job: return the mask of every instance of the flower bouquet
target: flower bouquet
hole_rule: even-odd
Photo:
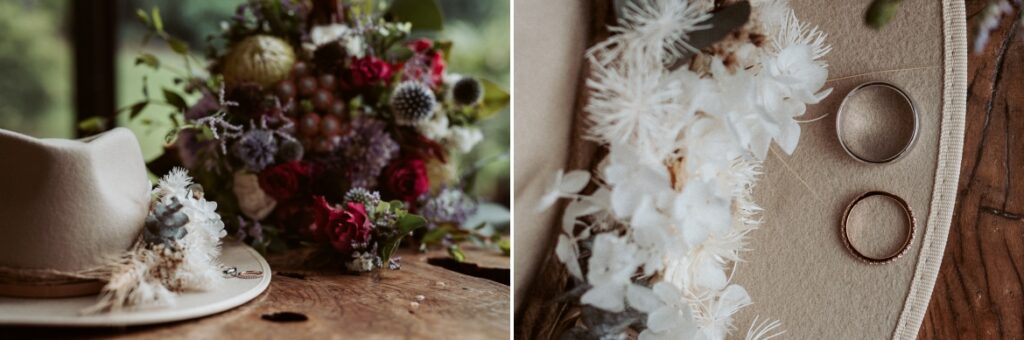
[[[315,244],[353,271],[361,272],[399,265],[392,256],[405,235],[415,235],[421,246],[444,243],[455,257],[462,258],[456,242],[471,239],[486,245],[508,249],[500,237],[462,226],[478,206],[477,200],[464,192],[455,162],[484,137],[475,124],[506,106],[510,96],[491,82],[446,71],[451,43],[423,38],[419,31],[441,29],[440,12],[433,1],[396,0],[392,2],[320,0],[251,0],[239,6],[234,17],[222,23],[222,32],[209,38],[206,73],[191,67],[200,63],[183,41],[165,32],[158,10],[137,12],[138,19],[150,29],[145,39],[160,39],[182,58],[186,69],[175,80],[178,89],[164,88],[161,100],[144,91],[145,99],[125,108],[133,118],[150,104],[170,107],[173,126],[164,155],[149,164],[153,173],[163,173],[172,165],[182,165],[194,174],[206,197],[219,203],[219,212],[236,237],[263,251]],[[162,65],[156,56],[143,53],[136,62],[156,70]],[[185,97],[199,98],[190,105]]]

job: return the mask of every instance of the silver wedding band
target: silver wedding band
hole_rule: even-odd
[[[893,162],[903,157],[912,147],[916,141],[920,124],[919,120],[919,116],[916,105],[907,93],[898,87],[890,83],[878,81],[873,81],[862,84],[856,87],[846,95],[840,105],[836,119],[836,128],[837,138],[844,151],[849,155],[860,162],[872,164],[881,164]],[[876,86],[886,88],[894,91],[904,98],[911,109],[913,121],[913,128],[912,133],[908,141],[899,152],[881,159],[873,159],[860,155],[855,152],[847,145],[843,135],[843,116],[847,108],[848,103],[851,97],[862,90]]]

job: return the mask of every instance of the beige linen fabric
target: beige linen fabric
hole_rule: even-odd
[[[824,102],[808,109],[808,117],[833,112],[827,119],[804,125],[800,143],[794,155],[784,155],[776,149],[765,162],[764,175],[755,190],[755,201],[763,207],[764,226],[749,237],[750,252],[741,255],[746,261],[738,265],[733,281],[747,288],[755,304],[738,312],[734,324],[742,331],[757,317],[781,320],[787,338],[879,339],[915,337],[926,308],[944,248],[957,183],[962,142],[966,68],[963,5],[960,1],[904,0],[900,15],[879,33],[864,26],[862,16],[869,1],[831,2],[828,7],[811,0],[791,1],[799,18],[828,32],[833,51],[828,57],[833,95]],[[863,164],[852,159],[840,148],[835,131],[835,113],[843,96],[856,85],[869,81],[887,81],[904,89],[917,104],[921,124],[917,143],[903,159],[887,165]],[[896,262],[880,266],[863,264],[848,253],[841,242],[838,223],[847,204],[860,193],[871,190],[886,190],[907,199],[917,219],[917,236],[909,252]],[[898,234],[890,231],[858,233],[859,242],[888,246]],[[878,110],[893,106],[881,100],[863,108]],[[899,117],[873,114],[887,124],[898,123]],[[899,223],[874,228],[900,228]]]
[[[557,170],[566,167],[577,84],[586,46],[588,17],[586,1],[574,1],[516,0],[515,5],[515,78],[513,102],[514,112],[514,155],[515,195],[514,230],[515,294],[520,297],[514,300],[517,309],[541,261],[554,245],[551,238],[554,222],[559,209],[537,210],[537,203],[549,187]]]

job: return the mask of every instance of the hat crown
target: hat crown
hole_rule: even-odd
[[[127,128],[116,129],[82,140],[39,139],[0,129],[0,266],[18,268],[75,271],[96,267],[126,251],[138,236],[148,211],[150,185],[140,147],[134,135]]]

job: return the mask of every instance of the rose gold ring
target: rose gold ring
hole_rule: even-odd
[[[843,214],[840,226],[840,236],[845,247],[857,258],[869,264],[883,264],[892,262],[904,255],[908,251],[914,240],[916,228],[916,220],[911,209],[905,200],[891,193],[883,191],[868,191],[855,198],[846,208]],[[855,247],[850,240],[847,225],[850,213],[855,206],[863,200],[873,196],[884,196],[896,202],[904,211],[909,226],[903,243],[898,250],[886,256],[879,258],[869,256],[864,254]]]

